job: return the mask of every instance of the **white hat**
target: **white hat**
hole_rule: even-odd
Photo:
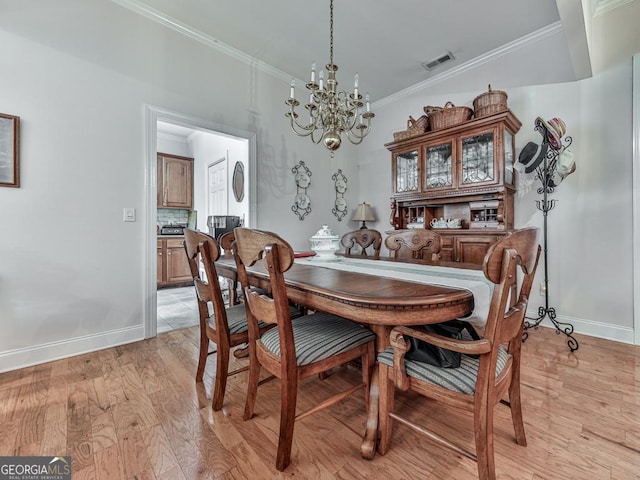
[[[559,156],[554,173],[553,182],[556,186],[560,184],[565,178],[576,170],[576,167],[572,152],[567,148],[560,152]]]

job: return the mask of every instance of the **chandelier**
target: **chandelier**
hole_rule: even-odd
[[[290,107],[290,111],[285,114],[290,119],[291,127],[294,133],[300,136],[310,136],[313,143],[322,143],[333,154],[341,145],[341,134],[345,133],[350,142],[356,145],[361,143],[370,131],[371,119],[376,115],[370,111],[369,95],[365,94],[364,103],[359,91],[359,82],[358,73],[354,77],[354,87],[353,92],[349,94],[344,91],[338,91],[337,87],[336,72],[339,68],[333,61],[333,0],[330,0],[330,57],[329,62],[326,66],[327,78],[325,82],[323,69],[318,73],[318,82],[316,82],[316,63],[312,64],[310,82],[306,83],[306,88],[310,91],[309,100],[305,107],[309,112],[308,121],[306,125],[300,123],[295,108],[301,104],[295,97],[295,78],[291,80],[290,97],[284,102]]]

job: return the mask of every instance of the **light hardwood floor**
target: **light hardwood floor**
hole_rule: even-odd
[[[289,477],[300,479],[450,479],[463,480],[476,478],[476,466],[470,460],[436,446],[401,425],[396,425],[390,452],[371,461],[360,459],[359,446],[365,418],[363,397],[353,395],[341,404],[296,423],[291,466],[282,474],[274,469],[279,413],[279,384],[276,379],[259,388],[256,416],[251,421],[242,421],[246,374],[230,377],[223,411],[211,412],[212,360],[208,363],[203,385],[194,383],[197,355],[198,333],[195,327],[164,333],[156,338],[7,373],[0,376],[0,456],[23,455],[72,455],[73,479],[265,479]],[[572,355],[561,337],[546,327],[532,333],[523,348],[522,396],[528,447],[516,446],[507,408],[497,406],[495,433],[496,467],[498,479],[528,480],[555,479],[621,480],[640,479],[640,348],[579,335],[580,349]],[[469,449],[473,447],[471,418],[445,410],[417,396],[398,396],[397,407],[414,418],[419,418],[441,433],[459,438]],[[299,408],[303,408],[350,382],[358,382],[359,373],[351,367],[343,368],[323,380],[309,378],[300,385]]]

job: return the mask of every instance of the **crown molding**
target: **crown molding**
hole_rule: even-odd
[[[635,0],[597,0],[595,8],[593,11],[593,17],[599,16],[609,12],[617,8],[633,2]]]
[[[292,75],[274,67],[231,46],[199,30],[193,28],[179,20],[149,6],[138,0],[111,0],[112,2],[121,6],[133,12],[195,40],[241,62],[288,83],[291,81]]]
[[[373,103],[372,106],[378,107],[393,103],[403,98],[419,92],[429,87],[440,83],[457,76],[469,73],[480,65],[488,63],[498,58],[511,53],[531,44],[562,32],[563,30],[561,22],[556,22],[552,24],[502,46],[432,77],[381,99]]]

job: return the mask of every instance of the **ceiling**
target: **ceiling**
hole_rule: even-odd
[[[445,85],[448,91],[481,91],[489,82],[497,89],[520,86],[571,81],[592,75],[582,6],[583,2],[608,3],[622,0],[400,0],[334,0],[334,62],[340,67],[337,76],[341,89],[352,90],[354,73],[359,73],[361,93],[370,93],[372,102],[391,99],[404,91],[426,85]],[[296,77],[298,95],[302,96],[303,84],[309,79],[311,63],[315,61],[319,69],[329,62],[329,1],[271,0],[32,0],[26,1],[0,0],[0,28],[143,80],[152,59],[162,55],[162,43],[182,35],[269,73],[287,82]],[[429,71],[421,65],[439,57],[449,51],[455,59]]]
[[[552,48],[532,49],[539,59],[533,58],[530,50],[521,60],[533,65],[545,61],[548,65],[574,63],[564,77],[553,81],[567,81],[590,75],[589,66],[577,65],[587,48],[581,0],[495,0],[481,2],[477,0],[405,0],[393,2],[386,0],[334,0],[334,62],[339,66],[338,79],[343,89],[351,89],[355,72],[359,74],[361,91],[371,93],[372,102],[481,59],[498,55],[510,46],[537,41],[551,32],[557,34]],[[275,69],[284,76],[299,78],[298,89],[309,79],[311,63],[315,61],[319,69],[329,62],[329,1],[301,2],[297,0],[265,1],[261,0],[111,0],[116,3],[144,16],[239,56],[245,55]],[[539,69],[539,79],[529,70],[521,80],[509,83],[532,84],[549,82],[549,72]],[[429,72],[422,65],[449,52],[455,58]]]

